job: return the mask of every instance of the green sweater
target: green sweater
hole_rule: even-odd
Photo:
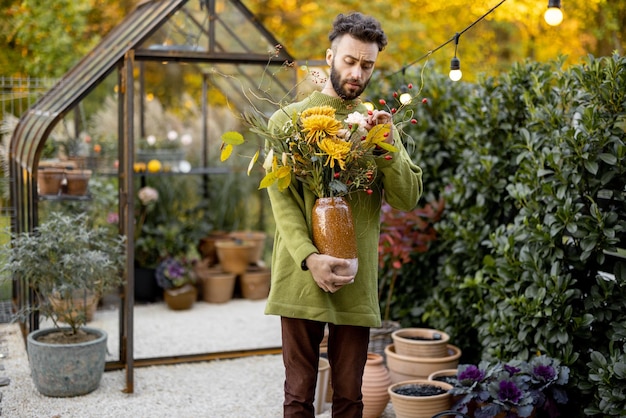
[[[316,198],[312,192],[302,187],[300,182],[293,182],[288,189],[280,192],[275,185],[267,188],[276,224],[276,230],[271,265],[272,271],[271,286],[265,313],[294,318],[300,318],[342,325],[352,325],[378,328],[381,324],[380,310],[378,300],[378,246],[380,230],[380,210],[383,197],[394,208],[407,211],[415,208],[422,193],[422,170],[413,163],[394,130],[395,145],[400,151],[388,154],[393,158],[387,159],[383,156],[373,157],[378,167],[378,172],[371,196],[363,192],[352,193],[347,198],[352,210],[357,238],[359,266],[354,283],[345,286],[335,293],[327,293],[318,287],[310,272],[301,270],[301,263],[310,254],[318,252],[311,239],[311,214]],[[365,106],[356,101],[347,101],[315,92],[302,101],[290,104],[274,114],[270,120],[270,127],[278,127],[290,120],[292,114],[314,106],[329,105],[336,109],[336,119],[343,120],[353,111],[366,112]]]

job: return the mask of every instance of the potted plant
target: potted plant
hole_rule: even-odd
[[[7,262],[0,268],[4,279],[15,276],[26,282],[35,295],[35,302],[18,312],[18,317],[35,312],[52,321],[54,327],[30,331],[27,337],[27,347],[33,380],[39,392],[47,396],[62,397],[82,395],[95,390],[98,386],[104,371],[107,337],[104,331],[86,326],[89,306],[85,302],[91,297],[99,298],[123,283],[121,271],[124,265],[125,237],[108,235],[104,229],[91,227],[86,215],[68,215],[53,211],[47,220],[39,225],[33,233],[25,232],[12,237],[12,243],[1,247],[2,255]]]
[[[196,277],[193,267],[197,259],[186,255],[185,256],[169,257],[163,260],[156,269],[156,279],[159,286],[163,289],[165,302],[170,309],[177,310],[184,310],[192,307],[198,296],[198,292],[196,286]]]
[[[495,417],[500,414],[505,415],[509,418],[528,417],[541,410],[552,418],[560,416],[558,405],[567,404],[568,398],[564,388],[569,379],[569,368],[561,365],[559,361],[544,355],[533,357],[529,362],[521,361],[511,361],[507,363],[497,362],[493,364],[482,362],[478,365],[460,365],[458,369],[457,380],[450,392],[454,396],[458,399],[453,406],[454,410],[466,413],[477,418]]]
[[[444,411],[449,410],[451,403],[451,397],[449,390],[453,387],[450,384],[438,381],[431,381],[423,379],[415,379],[394,383],[388,387],[388,392],[397,418],[430,418],[434,415]]]

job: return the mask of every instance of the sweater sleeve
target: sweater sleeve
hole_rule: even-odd
[[[394,208],[399,210],[408,211],[413,210],[417,205],[423,191],[422,169],[413,162],[399,137],[396,130],[394,137],[394,142],[398,152],[388,153],[375,158],[378,169],[382,176],[385,200]]]
[[[293,259],[298,266],[308,255],[318,252],[317,248],[313,245],[310,232],[310,216],[306,215],[307,200],[315,198],[312,193],[302,190],[300,184],[292,177],[292,182],[288,189],[280,192],[275,184],[267,189],[271,205],[274,218],[280,220],[276,225],[278,236],[287,243],[285,246]],[[290,116],[287,112],[277,112],[270,120],[268,125],[270,129],[276,129],[288,120]]]

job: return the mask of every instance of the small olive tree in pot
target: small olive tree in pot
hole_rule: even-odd
[[[4,280],[16,277],[28,284],[35,294],[35,302],[18,312],[17,318],[36,312],[52,321],[54,327],[31,331],[27,338],[27,347],[33,379],[38,390],[44,395],[59,397],[83,395],[98,388],[104,370],[107,336],[103,330],[87,327],[89,312],[100,297],[123,284],[122,271],[125,259],[125,238],[121,236],[112,236],[102,229],[89,227],[87,215],[67,215],[55,212],[32,233],[22,233],[12,237],[12,243],[1,248],[6,263],[0,269]]]

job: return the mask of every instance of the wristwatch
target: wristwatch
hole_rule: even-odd
[[[301,265],[301,269],[304,271],[308,271],[309,269],[306,263],[306,259],[304,259],[303,261],[302,259]]]

